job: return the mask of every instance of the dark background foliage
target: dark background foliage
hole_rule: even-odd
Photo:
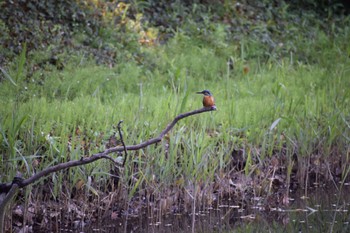
[[[120,2],[116,1],[99,1],[95,4],[89,1],[50,0],[44,1],[18,0],[10,1],[6,0],[1,2],[0,27],[1,32],[0,41],[1,48],[0,65],[4,66],[21,52],[24,42],[27,46],[27,51],[50,49],[51,55],[46,61],[58,66],[62,66],[62,62],[58,61],[57,55],[67,50],[84,50],[93,55],[98,63],[108,64],[115,63],[116,52],[121,49],[129,49],[132,39],[122,35],[126,31],[121,27],[116,27],[112,34],[103,28],[107,25],[114,27],[122,24],[121,15],[115,15],[107,20],[104,16],[106,12],[112,12]],[[151,0],[147,1],[124,1],[132,4],[126,15],[134,20],[138,12],[143,14],[142,20],[150,26],[156,27],[161,31],[160,40],[164,42],[182,25],[193,22],[200,29],[198,33],[191,26],[182,28],[185,33],[198,34],[205,37],[213,22],[223,22],[227,25],[226,29],[229,33],[228,40],[240,40],[241,36],[251,36],[257,38],[267,45],[269,51],[275,50],[277,41],[289,39],[290,33],[286,25],[292,21],[299,23],[305,14],[313,14],[322,26],[322,22],[335,20],[333,16],[347,14],[349,9],[349,3],[343,0],[333,1],[324,0],[320,1],[311,0],[305,1],[296,0],[282,1],[271,0],[259,1],[243,0],[234,4],[230,1],[188,0],[171,1],[167,0]],[[72,36],[79,33],[85,35],[84,39],[78,42],[72,40]],[[262,22],[267,24],[267,28],[263,30],[251,29]],[[107,45],[112,40],[109,38],[115,38],[113,42],[118,45],[114,49]],[[323,26],[327,31],[328,24]]]

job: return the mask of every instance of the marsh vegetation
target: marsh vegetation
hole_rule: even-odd
[[[327,186],[340,191],[349,180],[350,161],[350,23],[346,11],[339,5],[327,5],[326,1],[304,3],[296,6],[292,1],[265,1],[258,3],[228,1],[212,4],[206,1],[164,1],[132,1],[125,3],[114,1],[69,1],[37,3],[13,1],[0,3],[4,11],[0,23],[1,34],[0,79],[0,183],[10,183],[15,176],[30,177],[37,172],[54,165],[87,157],[120,144],[116,124],[123,119],[122,131],[126,145],[138,144],[158,135],[176,115],[202,107],[201,97],[194,93],[207,88],[215,95],[217,110],[183,119],[159,143],[137,151],[129,152],[123,168],[123,153],[112,154],[117,163],[104,160],[54,173],[20,191],[11,204],[6,219],[6,230],[17,232],[25,228],[37,231],[49,228],[56,232],[64,225],[74,227],[106,220],[116,221],[141,215],[145,209],[160,216],[172,213],[189,214],[226,204],[242,208],[252,205],[259,199],[264,212],[291,205],[290,195],[301,188],[307,197],[310,188]]]

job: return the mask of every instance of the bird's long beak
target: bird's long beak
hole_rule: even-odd
[[[203,94],[203,92],[196,92],[196,94]]]

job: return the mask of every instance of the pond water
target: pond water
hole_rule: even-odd
[[[216,208],[209,208],[204,211],[196,211],[196,215],[188,214],[169,214],[163,217],[155,216],[144,216],[116,222],[101,223],[82,229],[82,232],[152,232],[156,233],[169,232],[224,232],[222,233],[231,232],[350,232],[350,217],[349,213],[350,205],[350,187],[345,185],[340,193],[335,187],[319,188],[312,190],[308,190],[307,197],[305,190],[299,190],[291,195],[291,201],[289,207],[274,208],[267,210],[260,206],[253,206],[244,210],[234,205],[231,206],[228,200],[225,205],[220,205]]]

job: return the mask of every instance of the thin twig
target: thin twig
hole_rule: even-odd
[[[123,121],[124,120],[120,120],[117,127],[118,129],[119,135],[122,145],[124,149],[125,156],[122,166],[124,167],[127,157],[127,151],[126,146],[124,142],[122,133],[121,132],[121,126],[120,126]]]

